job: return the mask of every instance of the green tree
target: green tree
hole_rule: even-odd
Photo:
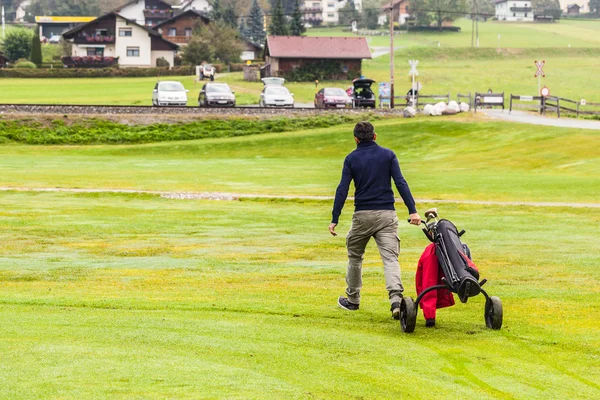
[[[194,65],[198,65],[204,62],[214,62],[218,61],[228,63],[239,61],[243,47],[238,38],[236,29],[223,22],[214,21],[205,26],[197,23],[192,38],[183,53],[183,60],[188,63]]]
[[[240,20],[240,23],[238,27],[238,32],[239,32],[241,37],[247,39],[249,35],[248,29],[244,19],[243,16]]]
[[[269,34],[276,36],[283,36],[288,35],[289,31],[283,8],[282,0],[276,0],[275,5],[271,13],[271,23],[269,27]]]
[[[100,15],[100,7],[97,0],[33,0],[32,2],[26,11],[31,16],[39,15],[78,16],[96,16]]]
[[[250,12],[249,20],[247,20],[248,32],[249,36],[246,38],[255,43],[261,44],[265,43],[266,35],[264,28],[264,14],[262,10],[258,4],[257,0],[253,0]]]
[[[366,28],[370,30],[374,30],[378,28],[379,26],[378,13],[376,9],[368,8],[370,9],[366,9],[363,13],[363,17],[362,21]]]
[[[348,0],[346,4],[339,10],[339,18],[340,24],[345,25],[350,25],[354,21],[360,21],[360,15],[355,5],[354,0]]]
[[[302,36],[306,29],[302,18],[302,14],[300,8],[299,0],[294,0],[291,24],[290,25],[290,34],[293,36]]]
[[[9,30],[1,44],[6,57],[10,60],[13,61],[20,59],[28,58],[31,54],[31,50],[33,31],[28,29],[21,28],[17,29]]]
[[[32,37],[31,50],[30,60],[39,67],[42,63],[42,52],[40,39],[39,34],[36,29],[36,31]]]
[[[221,5],[220,0],[214,0],[213,2],[211,11],[209,13],[210,18],[211,18],[215,21],[221,21],[223,17],[223,11]]]
[[[222,21],[228,25],[235,28],[237,25],[237,18],[235,8],[232,6],[226,7],[223,13],[223,17]]]
[[[432,11],[432,18],[437,26],[441,31],[444,22],[451,22],[461,17],[461,12],[467,14],[467,4],[466,0],[427,0],[427,8]]]
[[[595,16],[599,16],[600,18],[600,0],[590,0],[589,3],[589,7],[590,13],[594,14]]]
[[[431,14],[427,11],[428,9],[428,4],[420,0],[410,0],[409,7],[409,11],[411,16],[414,20],[415,25],[420,26],[428,26],[431,24],[432,18]]]

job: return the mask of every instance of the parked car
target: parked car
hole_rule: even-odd
[[[187,106],[187,94],[188,92],[180,82],[174,81],[159,81],[155,86],[152,96],[152,102],[153,106]]]
[[[211,79],[209,80],[214,81],[216,71],[212,64],[205,64],[201,66],[200,71],[200,79],[202,80],[207,79]]]
[[[343,89],[337,88],[325,88],[318,91],[315,96],[314,103],[316,108],[344,108],[352,106],[352,100]]]
[[[370,79],[364,78],[353,79],[353,96],[352,98],[354,107],[366,107],[375,108],[376,104],[376,97],[371,88],[375,81]]]
[[[61,36],[57,35],[53,35],[48,39],[48,43],[53,44],[59,44],[61,40]]]
[[[262,81],[265,86],[260,96],[259,105],[261,107],[277,106],[282,107],[294,107],[294,95],[290,93],[288,89],[283,86],[285,79],[281,78],[263,78]]]
[[[226,83],[215,83],[209,82],[204,85],[199,93],[198,102],[198,106],[203,106],[207,107],[211,106],[222,107],[235,107],[236,103],[235,94]]]

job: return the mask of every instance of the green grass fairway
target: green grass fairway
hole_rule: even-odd
[[[175,191],[220,191],[242,193],[332,195],[339,180],[343,157],[353,149],[352,125],[331,128],[220,139],[152,144],[141,146],[94,146],[90,147],[30,146],[12,145],[0,146],[0,186],[107,188],[128,188]],[[380,143],[395,150],[416,195],[422,198],[490,200],[499,201],[540,201],[597,202],[600,183],[600,160],[597,153],[600,137],[596,131],[583,131],[473,120],[468,117],[435,119],[423,117],[412,120],[375,121]]]
[[[511,23],[491,21],[479,24],[479,31],[480,47],[487,48],[539,48],[550,47],[554,48],[565,47],[600,47],[600,23],[593,21],[563,20],[557,23],[550,24],[536,23]],[[453,24],[461,28],[461,32],[404,32],[396,37],[395,46],[408,47],[438,46],[438,42],[441,47],[471,47],[471,38],[472,34],[471,25],[472,21],[465,19],[460,19]],[[352,36],[351,32],[344,32],[339,28],[316,28],[308,30],[307,35],[312,36]],[[366,38],[372,47],[389,46],[389,36],[370,36]]]
[[[0,349],[3,360],[0,369],[0,397],[5,398],[370,398],[542,398],[597,398],[600,394],[600,338],[595,311],[600,307],[597,234],[600,212],[588,210],[443,206],[440,211],[468,231],[466,238],[488,283],[488,291],[503,298],[505,318],[502,331],[491,331],[484,327],[482,296],[438,313],[438,328],[426,329],[421,315],[414,335],[404,335],[389,314],[380,261],[371,243],[365,261],[363,302],[360,311],[351,314],[336,307],[336,298],[344,291],[344,238],[332,238],[326,231],[330,207],[329,203],[176,201],[142,196],[7,193],[0,193],[0,313]],[[414,295],[414,275],[417,258],[428,242],[416,227],[400,226],[402,275],[409,295]],[[341,221],[340,232],[348,229],[348,211]]]

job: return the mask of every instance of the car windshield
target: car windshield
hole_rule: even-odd
[[[206,87],[206,92],[209,93],[230,93],[229,87],[226,85],[210,85]]]
[[[329,89],[325,89],[324,94],[324,95],[329,96],[346,96],[346,92],[342,89],[336,88],[331,88]]]
[[[159,90],[162,91],[183,91],[185,90],[182,84],[178,82],[164,82],[159,84]]]
[[[283,87],[270,87],[265,90],[265,94],[270,95],[288,95],[289,93],[287,89]]]

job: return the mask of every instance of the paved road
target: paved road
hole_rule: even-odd
[[[508,110],[485,109],[480,111],[495,119],[500,119],[514,122],[538,125],[547,126],[571,128],[583,129],[600,130],[600,121],[575,119],[569,118],[556,118],[536,115],[521,111],[512,111],[510,114]]]
[[[147,190],[125,189],[93,189],[71,188],[36,188],[14,187],[0,187],[0,192],[14,191],[29,192],[56,192],[79,193],[112,193],[135,194],[151,194],[158,195],[164,198],[186,200],[225,200],[232,201],[242,199],[281,199],[292,200],[296,199],[303,200],[334,200],[332,196],[283,195],[277,195],[242,193],[208,192],[174,192]],[[510,206],[551,207],[586,208],[600,208],[600,203],[578,203],[556,202],[522,202],[518,201],[504,202],[479,200],[419,199],[415,199],[416,203],[421,204],[464,204],[477,205]],[[348,197],[348,200],[353,200],[353,197]],[[396,200],[401,202],[401,198]]]

